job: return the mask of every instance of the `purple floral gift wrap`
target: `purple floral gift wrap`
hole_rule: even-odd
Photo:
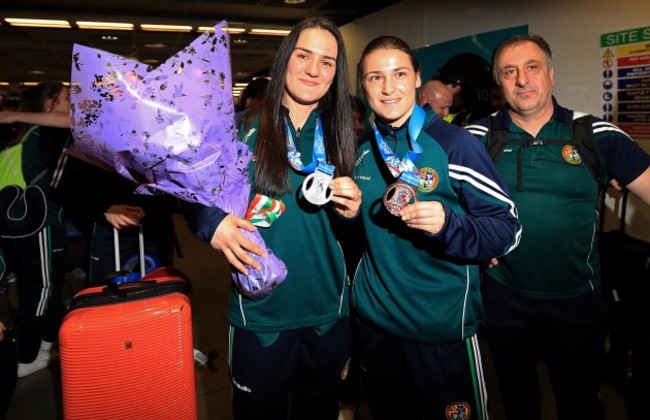
[[[187,201],[220,208],[239,217],[245,216],[250,194],[248,167],[251,154],[246,145],[237,141],[234,114],[228,33],[223,30],[227,23],[223,22],[215,26],[215,33],[206,32],[159,66],[155,67],[103,51],[75,44],[73,52],[71,92],[73,145],[66,150],[68,154],[117,173],[139,184],[138,192],[146,194],[163,192]],[[266,250],[267,257],[260,260],[262,268],[258,271],[249,268],[249,276],[233,271],[233,278],[241,292],[254,298],[264,297],[285,279],[287,273],[286,266],[265,246],[259,233],[242,232]]]

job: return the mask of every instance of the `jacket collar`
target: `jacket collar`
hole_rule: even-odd
[[[375,123],[379,131],[382,136],[390,135],[395,137],[398,133],[407,132],[411,118],[410,116],[400,127],[393,127],[380,121],[380,120],[375,117]],[[427,127],[437,118],[438,118],[430,107],[425,107],[424,110],[426,114],[423,129]]]

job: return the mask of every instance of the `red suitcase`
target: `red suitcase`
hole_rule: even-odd
[[[196,387],[193,348],[191,307],[189,297],[189,284],[180,271],[165,267],[151,272],[138,282],[86,288],[75,295],[60,328],[59,339],[64,417],[68,420],[79,419],[156,419],[197,419]]]

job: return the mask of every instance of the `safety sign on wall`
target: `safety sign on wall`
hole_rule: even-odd
[[[601,61],[602,83],[603,119],[614,123],[634,138],[650,138],[650,27],[601,34]]]

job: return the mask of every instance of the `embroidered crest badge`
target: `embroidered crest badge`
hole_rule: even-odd
[[[583,161],[582,160],[575,146],[571,145],[565,145],[562,150],[562,156],[565,161],[571,164],[575,165],[579,164]]]
[[[434,190],[438,185],[439,177],[436,171],[433,168],[427,167],[419,169],[420,179],[418,185],[418,190],[422,192],[430,192]]]
[[[471,410],[469,404],[465,402],[461,401],[452,403],[447,406],[445,412],[447,420],[469,420],[471,416]]]

